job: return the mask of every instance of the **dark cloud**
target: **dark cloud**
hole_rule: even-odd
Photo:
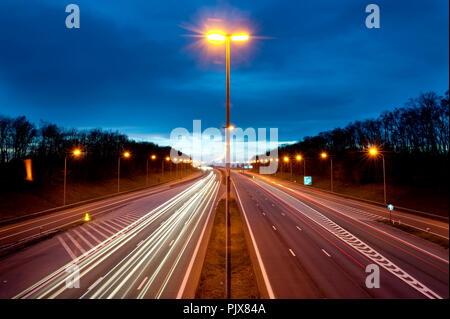
[[[94,1],[80,0],[81,16],[81,30],[69,30],[64,27],[66,2],[46,1],[3,0],[0,4],[0,96],[1,113],[13,115],[24,114],[33,119],[45,119],[69,126],[139,127],[142,134],[170,132],[176,126],[190,127],[193,119],[203,119],[205,126],[222,126],[225,100],[223,64],[214,65],[213,60],[220,61],[221,56],[207,58],[186,47],[197,39],[181,36],[190,32],[179,26],[201,24],[200,19],[210,16],[219,17],[224,12],[233,17],[241,15],[250,22],[252,32],[270,39],[253,40],[244,48],[233,47],[232,86],[233,120],[238,126],[279,127],[282,140],[293,140],[358,119],[362,119],[396,106],[423,91],[435,90],[441,93],[448,88],[448,1],[378,1],[381,11],[381,30],[369,30],[364,26],[366,1],[245,1],[217,2],[205,7],[203,1]]]

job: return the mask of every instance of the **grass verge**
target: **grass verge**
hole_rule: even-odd
[[[447,249],[449,248],[449,240],[443,238],[435,235],[428,232],[422,231],[406,225],[402,224],[398,222],[386,220],[379,220],[379,222],[386,224],[406,232],[422,238],[432,242],[440,245]]]
[[[29,214],[61,206],[63,203],[63,184],[56,184],[39,187],[26,192],[6,192],[0,193],[0,220],[25,216]],[[67,185],[67,204],[70,204],[114,194],[117,192],[117,178],[93,182],[79,183],[72,183],[69,181]],[[148,187],[182,178],[195,173],[189,169],[184,171],[179,171],[178,175],[166,173],[163,177],[159,174],[149,174],[148,184],[146,184],[146,176],[142,175],[130,177],[122,177],[120,183],[120,191],[130,191],[148,186]]]
[[[201,299],[224,299],[226,295],[225,286],[225,199],[221,199],[218,204],[214,221],[212,232],[208,246],[196,294],[196,298]],[[230,202],[231,246],[230,252],[231,272],[231,299],[256,299],[260,297],[255,276],[246,241],[240,212],[234,199]]]

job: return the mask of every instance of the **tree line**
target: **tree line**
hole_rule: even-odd
[[[41,122],[38,127],[24,116],[14,118],[0,115],[0,188],[9,190],[24,187],[24,182],[25,171],[23,159],[31,159],[33,164],[34,185],[46,183],[60,183],[64,166],[64,157],[69,156],[69,172],[75,172],[71,179],[80,180],[94,180],[114,177],[118,156],[126,150],[133,155],[128,159],[129,165],[123,165],[121,175],[145,174],[146,168],[146,160],[152,155],[158,156],[149,169],[156,171],[161,168],[161,162],[165,156],[169,155],[170,147],[160,147],[150,142],[137,142],[118,132],[99,129],[85,130],[65,129],[51,123]],[[76,148],[82,149],[83,154],[80,159],[73,158],[70,153]]]
[[[364,156],[369,146],[376,146],[382,151],[389,163],[390,178],[394,181],[411,182],[421,183],[439,180],[447,185],[448,169],[449,139],[449,90],[443,96],[430,92],[421,94],[416,98],[412,98],[401,107],[382,113],[378,118],[352,122],[345,127],[319,133],[315,136],[308,136],[298,143],[284,146],[279,149],[280,156],[289,155],[292,159],[297,154],[301,154],[306,158],[310,168],[310,174],[326,171],[326,161],[320,161],[318,156],[323,150],[336,158],[336,168],[335,176],[345,181],[362,182],[372,182],[381,180],[379,167],[380,163],[369,161],[368,156]]]

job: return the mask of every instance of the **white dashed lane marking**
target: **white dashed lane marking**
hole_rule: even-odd
[[[328,252],[323,249],[322,248],[323,253],[329,257],[331,257],[331,256]]]

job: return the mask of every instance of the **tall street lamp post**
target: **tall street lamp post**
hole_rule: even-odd
[[[247,41],[250,37],[246,34],[238,34],[234,35],[211,32],[206,35],[208,41],[215,43],[221,43],[225,42],[226,52],[226,130],[225,128],[226,136],[226,157],[225,155],[226,163],[226,213],[226,257],[227,255],[226,268],[227,277],[226,284],[226,297],[230,298],[230,261],[229,254],[230,244],[229,223],[230,225],[229,217],[230,195],[230,41]]]
[[[324,152],[320,154],[323,159],[325,159],[329,156],[330,158],[330,188],[332,193],[333,191],[333,157]]]
[[[301,156],[302,155],[297,155],[296,158],[297,161],[299,162],[303,160],[303,177],[306,176],[306,159]]]
[[[376,147],[372,147],[368,149],[370,155],[375,157],[379,155],[382,157],[383,175],[383,183],[384,201],[385,206],[387,203],[386,183],[386,177],[385,162],[385,158],[383,154],[379,152],[379,151]]]
[[[124,152],[124,153],[119,155],[118,160],[118,170],[117,179],[118,177],[117,184],[117,191],[119,194],[120,190],[120,169],[121,157],[128,158],[131,156],[129,152]]]
[[[82,153],[83,152],[79,149],[74,149],[71,153],[67,153],[65,154],[64,167],[64,174],[63,199],[63,206],[67,205],[66,204],[66,197],[67,179],[67,163],[68,155],[73,155],[71,156],[77,157],[81,155]]]
[[[146,165],[146,186],[148,186],[149,174],[149,158],[147,158]],[[156,158],[156,155],[152,155],[151,154],[150,158],[153,162]]]

